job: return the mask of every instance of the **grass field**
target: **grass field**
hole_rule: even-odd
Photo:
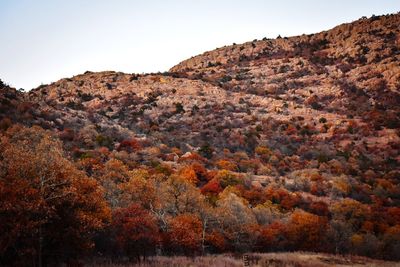
[[[123,266],[133,266],[154,267],[158,266],[175,267],[182,266],[205,267],[209,267],[213,266],[218,267],[237,267],[244,266],[275,267],[315,267],[338,266],[359,266],[382,267],[400,266],[400,262],[393,262],[377,260],[364,257],[354,256],[342,256],[327,254],[315,253],[296,252],[292,253],[266,253],[260,254],[256,253],[248,254],[244,257],[224,254],[190,258],[181,256],[171,257],[158,256],[150,258],[144,263],[140,263],[133,264],[127,263],[97,262],[88,265],[91,266],[112,267]]]

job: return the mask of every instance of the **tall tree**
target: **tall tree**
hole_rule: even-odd
[[[88,177],[66,158],[60,142],[48,132],[39,127],[26,128],[19,126],[15,126],[8,129],[1,138],[0,143],[0,223],[3,233],[0,238],[0,258],[14,260],[18,259],[26,261],[28,256],[32,260],[36,260],[39,266],[50,260],[72,259],[93,246],[91,238],[95,231],[101,229],[110,218],[110,211],[103,197],[103,192],[95,180]]]
[[[112,227],[115,231],[115,235],[117,242],[131,260],[141,261],[141,255],[145,261],[147,255],[153,254],[157,245],[160,240],[159,229],[157,225],[157,221],[153,214],[146,210],[138,204],[133,204],[125,208],[121,208],[116,210],[113,215],[113,220]]]
[[[200,219],[196,215],[187,213],[188,214],[182,214],[175,217],[170,220],[170,226],[168,232],[168,245],[171,246],[174,251],[178,252],[182,252],[188,255],[193,255],[200,252],[202,241],[202,223]]]

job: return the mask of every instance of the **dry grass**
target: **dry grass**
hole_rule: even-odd
[[[339,256],[327,254],[295,252],[296,253],[258,253],[248,254],[248,265],[245,265],[242,257],[224,254],[220,255],[212,255],[192,258],[180,256],[170,257],[158,256],[150,258],[147,262],[139,264],[100,262],[90,264],[88,266],[112,267],[123,266],[130,266],[153,267],[159,266],[174,267],[182,266],[205,267],[215,266],[218,267],[238,267],[242,266],[275,267],[315,267],[338,266],[359,266],[382,267],[400,266],[400,263],[376,260],[357,256]]]

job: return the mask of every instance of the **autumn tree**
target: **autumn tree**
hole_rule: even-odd
[[[279,205],[275,204],[274,203],[273,205],[271,201],[266,201],[265,203],[261,204],[259,204],[255,207],[252,210],[256,218],[258,224],[261,225],[267,225],[279,219],[283,218],[284,214],[280,211]]]
[[[339,219],[332,219],[329,223],[328,232],[327,230],[328,241],[330,245],[331,249],[330,250],[335,252],[336,253],[348,253],[350,249],[350,239],[354,232],[353,231],[351,225]]]
[[[255,149],[255,153],[263,160],[267,162],[273,153],[268,147],[264,146],[257,146]]]
[[[394,226],[387,229],[383,237],[384,249],[384,256],[385,258],[399,260],[400,256],[398,252],[400,248],[400,224],[398,224]]]
[[[156,219],[153,215],[138,204],[132,204],[126,208],[121,208],[114,211],[113,216],[112,229],[118,244],[124,251],[127,256],[132,260],[141,261],[141,256],[144,261],[148,255],[154,254],[156,246],[160,240],[159,230]]]
[[[361,255],[371,257],[375,257],[379,255],[381,247],[381,243],[375,235],[371,233],[356,233],[358,234],[353,234],[350,239],[351,249],[351,253],[356,253],[354,254]]]
[[[326,229],[327,225],[327,218],[318,216],[301,210],[296,210],[291,216],[289,222],[286,227],[286,232],[287,238],[292,249],[303,250],[309,250],[316,251],[320,250],[323,243],[324,237],[324,233]]]
[[[244,199],[238,196],[238,192],[232,187],[228,187],[220,194],[220,198],[217,202],[217,207],[216,211],[219,213],[218,219],[222,228],[225,237],[233,248],[238,251],[248,251],[252,246],[255,239],[254,235],[251,234],[250,227],[251,226],[256,224],[256,219],[250,207],[248,202]]]
[[[194,255],[200,252],[201,247],[202,231],[202,224],[200,218],[193,214],[185,213],[172,218],[171,218],[170,222],[170,226],[168,232],[168,239],[169,244],[166,244],[171,247],[174,252],[183,253],[187,255]]]
[[[193,167],[191,166],[183,166],[179,171],[179,175],[185,180],[194,185],[196,185],[199,181],[199,180],[195,171]]]
[[[159,196],[171,215],[177,215],[187,213],[194,213],[198,212],[201,208],[204,198],[201,194],[199,189],[197,188],[191,183],[185,179],[180,176],[171,175],[168,180],[162,183],[161,187],[159,191]]]
[[[260,232],[258,236],[256,246],[256,250],[263,252],[278,251],[282,251],[287,247],[288,243],[286,232],[286,225],[282,222],[277,220],[267,225],[261,226],[259,230]]]
[[[371,212],[370,208],[366,205],[352,199],[346,198],[334,204],[331,208],[331,212],[334,220],[338,220],[343,221],[349,224],[353,231],[356,232],[362,227],[363,223],[370,219]]]
[[[135,203],[141,206],[146,209],[150,210],[151,207],[158,206],[159,197],[156,190],[154,181],[151,174],[147,170],[139,168],[128,172],[129,177],[127,181],[123,183],[119,184],[118,188],[122,191],[119,198],[119,202],[122,207],[126,207],[133,203]]]
[[[120,206],[120,202],[121,190],[119,186],[124,183],[128,181],[130,177],[129,174],[129,170],[127,166],[121,161],[117,159],[112,158],[104,164],[104,168],[101,169],[98,174],[100,183],[105,188],[106,194],[105,196],[111,207],[115,208]]]
[[[0,240],[0,253],[2,260],[18,260],[26,261],[28,256],[40,266],[51,261],[73,259],[85,250],[92,248],[93,243],[91,238],[96,231],[103,228],[110,215],[109,209],[103,198],[103,193],[95,180],[88,177],[80,171],[66,158],[60,142],[48,132],[39,127],[26,128],[19,126],[15,126],[8,129],[0,141],[0,222],[2,233]]]

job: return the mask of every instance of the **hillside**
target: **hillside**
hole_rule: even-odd
[[[185,60],[164,73],[146,74],[131,74],[109,71],[95,73],[88,71],[23,93],[0,83],[0,128],[2,132],[2,152],[7,155],[7,145],[18,144],[17,133],[24,132],[36,142],[35,132],[61,140],[65,158],[86,176],[94,180],[103,191],[112,218],[134,205],[154,223],[151,227],[162,234],[147,244],[150,255],[156,247],[169,254],[188,254],[228,252],[304,250],[347,253],[397,260],[400,243],[400,36],[400,13],[390,15],[365,18],[320,33],[284,38],[258,40],[219,48]],[[10,179],[8,186],[14,182],[9,165],[13,158],[2,156],[1,175]],[[112,239],[109,231],[95,244],[104,255],[116,255],[104,247],[105,240]],[[190,241],[174,240],[170,232],[174,229],[173,237],[188,229],[195,234]],[[4,245],[0,252],[7,256],[14,255],[10,246]],[[4,204],[8,195],[0,193],[0,199]],[[29,148],[21,145],[21,156]],[[49,132],[28,127],[39,126]],[[133,253],[123,250],[117,255]]]

